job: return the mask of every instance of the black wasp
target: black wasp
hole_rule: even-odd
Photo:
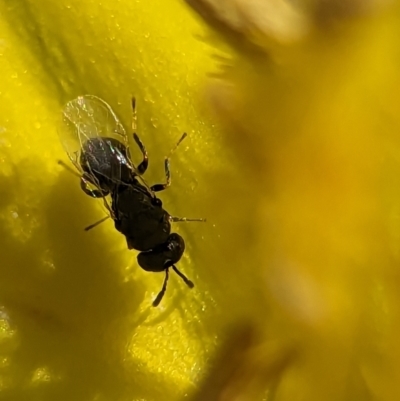
[[[171,180],[169,164],[169,157],[186,135],[184,133],[165,161],[166,183],[149,186],[142,177],[148,166],[148,155],[145,147],[136,133],[136,115],[135,100],[132,101],[133,115],[133,137],[142,154],[142,162],[136,167],[132,164],[127,133],[111,108],[106,102],[96,96],[83,95],[67,103],[62,111],[61,141],[70,159],[78,171],[82,190],[92,198],[102,198],[108,213],[106,217],[85,229],[89,230],[110,217],[114,220],[115,228],[126,237],[128,249],[135,249],[140,251],[137,258],[139,264],[145,271],[158,272],[165,271],[165,279],[161,290],[153,302],[153,306],[157,306],[165,295],[170,267],[181,277],[188,287],[193,288],[194,284],[174,266],[181,258],[185,249],[185,242],[181,236],[171,232],[171,222],[188,221],[205,221],[205,219],[192,219],[172,217],[163,207],[161,200],[154,194],[170,186]],[[61,160],[60,164],[69,169]]]

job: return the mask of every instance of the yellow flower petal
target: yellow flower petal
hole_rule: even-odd
[[[209,95],[226,126],[226,139],[236,157],[236,163],[247,173],[246,182],[238,181],[235,191],[227,182],[225,196],[232,201],[226,216],[236,210],[236,228],[226,240],[222,253],[232,255],[230,269],[235,276],[241,276],[236,292],[228,295],[232,306],[248,310],[248,317],[262,334],[260,342],[276,341],[281,344],[281,356],[293,343],[298,355],[274,381],[255,362],[252,366],[254,377],[262,381],[273,400],[399,400],[400,348],[398,344],[400,295],[398,278],[399,244],[400,165],[399,150],[399,80],[400,62],[398,54],[399,8],[396,2],[391,7],[371,9],[369,15],[326,15],[324,20],[310,13],[313,28],[309,36],[289,45],[279,45],[254,48],[235,41],[238,32],[228,24],[223,28],[216,26],[238,53],[223,70],[220,81],[211,86]],[[233,232],[239,236],[240,245],[233,252]],[[240,400],[255,399],[245,391],[235,397]],[[244,268],[250,278],[242,278]],[[326,2],[317,2],[321,10]],[[252,40],[244,34],[242,40]],[[259,283],[257,292],[254,281]]]
[[[2,78],[0,102],[0,183],[2,190],[0,201],[1,236],[0,296],[1,358],[8,362],[1,367],[0,391],[6,399],[87,400],[178,399],[195,383],[214,344],[215,333],[201,321],[213,307],[202,264],[209,260],[207,245],[213,237],[204,240],[213,224],[193,223],[173,226],[186,238],[187,250],[179,266],[196,284],[195,290],[188,290],[177,276],[171,277],[166,296],[159,308],[153,308],[150,304],[161,287],[163,275],[146,273],[138,267],[135,252],[127,250],[125,240],[108,221],[88,232],[82,229],[103,216],[102,203],[91,199],[80,190],[78,179],[57,164],[58,158],[68,162],[57,134],[61,110],[65,102],[85,93],[96,95],[106,100],[119,115],[127,130],[130,126],[130,98],[137,97],[138,131],[150,154],[150,169],[147,179],[151,183],[164,181],[163,159],[185,130],[189,136],[171,159],[172,187],[161,196],[168,211],[173,215],[191,217],[209,217],[203,200],[209,189],[205,173],[211,169],[218,149],[207,137],[211,132],[211,126],[197,110],[198,95],[209,61],[205,45],[194,36],[203,31],[185,7],[177,3],[134,1],[113,2],[79,1],[56,2],[42,0],[0,4],[0,71]],[[140,152],[135,150],[134,159],[140,159]]]

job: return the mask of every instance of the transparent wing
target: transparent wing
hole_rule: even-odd
[[[113,138],[124,144],[128,149],[128,138],[124,128],[111,108],[104,100],[92,95],[83,95],[67,103],[62,111],[62,119],[59,130],[59,135],[63,146],[68,156],[77,169],[82,172],[79,162],[79,158],[82,147],[88,139],[95,138]],[[104,147],[109,145],[104,140]]]
[[[103,148],[105,152],[110,145],[107,141],[101,138],[113,138],[119,141],[128,149],[128,139],[124,128],[111,108],[104,100],[92,95],[82,95],[68,102],[64,107],[62,111],[61,120],[58,131],[61,142],[69,158],[79,172],[83,174],[79,161],[83,145],[90,139],[95,138],[103,142]],[[107,211],[111,214],[111,209],[109,205],[110,198],[101,198]],[[95,176],[93,175],[92,182],[97,183]],[[130,159],[125,162],[130,163]],[[94,187],[100,187],[98,184]],[[118,175],[118,172],[113,172]]]
[[[98,97],[91,95],[82,95],[68,102],[62,110],[61,123],[59,129],[59,134],[61,142],[69,158],[79,172],[83,175],[83,172],[79,162],[82,149],[87,141],[94,138],[102,142],[103,155],[105,160],[110,154],[115,155],[121,163],[113,163],[113,170],[112,179],[118,180],[121,178],[122,164],[127,165],[132,172],[137,172],[137,168],[131,161],[128,137],[125,130],[112,109],[106,102]],[[106,138],[113,138],[122,144],[126,148],[123,155],[119,149],[115,147]],[[151,196],[155,196],[143,177],[139,176],[137,177],[146,188]],[[133,117],[132,126],[135,131],[136,125],[136,113],[135,104],[133,101]],[[92,174],[92,182],[97,184],[98,182],[94,174]],[[96,157],[102,159],[101,155],[97,153]]]

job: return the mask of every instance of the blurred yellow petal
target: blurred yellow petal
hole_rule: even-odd
[[[368,13],[354,1],[316,1],[308,16],[312,26],[309,35],[291,43],[269,45],[274,39],[272,35],[255,44],[253,35],[226,20],[225,9],[239,1],[225,1],[216,14],[211,0],[189,0],[232,46],[236,55],[224,64],[219,79],[209,85],[208,96],[226,127],[226,140],[236,157],[236,163],[247,172],[245,188],[226,184],[226,197],[232,200],[230,212],[236,210],[236,233],[248,256],[238,246],[233,253],[227,239],[224,251],[236,260],[229,268],[236,276],[244,269],[260,283],[259,295],[243,277],[236,292],[229,295],[230,303],[246,305],[255,325],[264,333],[264,342],[274,339],[282,342],[282,356],[291,338],[299,356],[282,372],[274,385],[264,376],[265,387],[270,389],[270,400],[397,400],[400,396],[399,377],[400,348],[398,344],[399,320],[399,218],[400,206],[399,80],[400,62],[398,48],[400,13],[398,2],[371,2]],[[236,399],[255,399],[243,392]],[[263,376],[256,368],[254,375]]]

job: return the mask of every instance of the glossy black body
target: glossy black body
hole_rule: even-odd
[[[142,252],[138,256],[138,263],[145,271],[160,272],[166,270],[181,259],[185,246],[183,238],[177,234],[171,234],[170,216],[163,208],[161,200],[155,196],[154,192],[140,183],[137,177],[147,169],[147,156],[144,149],[144,160],[136,171],[131,168],[129,152],[125,145],[114,138],[105,137],[89,138],[83,145],[79,161],[86,180],[97,186],[98,190],[87,191],[83,185],[84,192],[94,197],[111,195],[111,210],[116,230],[125,236],[128,249],[134,249]],[[151,187],[161,190],[165,188],[165,184],[157,184]],[[135,139],[140,143],[139,138]]]
[[[134,174],[131,167],[129,153],[125,145],[114,138],[102,137],[88,139],[83,145],[80,155],[79,163],[84,173],[85,179],[91,183],[97,186],[104,196],[115,191],[122,183],[127,184],[134,183]]]
[[[171,235],[171,229],[170,216],[163,208],[161,200],[158,198],[135,178],[137,176],[130,167],[127,148],[120,142],[113,138],[92,138],[83,144],[80,159],[80,164],[87,180],[96,185],[104,197],[111,193],[111,209],[116,230],[125,236],[128,249],[133,249],[144,252],[138,255],[138,263],[144,270],[156,272],[163,271],[179,261],[185,249],[184,239],[177,234]],[[86,193],[94,197],[99,197],[99,192],[92,191],[88,192],[84,189]],[[155,184],[161,188],[164,184]]]
[[[171,231],[171,226],[168,213],[163,209],[161,201],[155,197],[149,196],[146,188],[140,185],[135,179],[136,183],[130,186],[120,186],[118,191],[115,192],[112,197],[112,209],[114,216],[115,228],[126,236],[128,249],[135,249],[141,251],[148,250],[166,241]]]
[[[145,271],[161,272],[179,261],[183,254],[185,247],[184,241],[182,237],[175,233],[171,234],[171,230],[170,215],[163,209],[161,200],[151,195],[145,187],[139,184],[136,179],[134,184],[128,186],[122,185],[113,193],[112,200],[112,209],[114,216],[114,220],[115,228],[126,237],[128,249],[134,249],[142,251],[138,256],[138,263]]]

